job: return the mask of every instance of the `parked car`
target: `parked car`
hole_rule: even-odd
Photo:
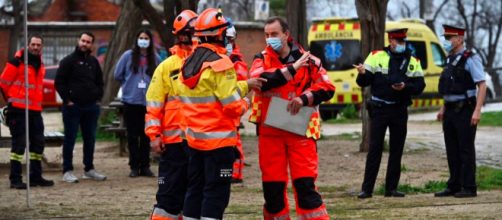
[[[486,74],[486,82],[487,88],[485,101],[490,101],[496,98],[496,95],[493,83],[491,76],[487,73]]]
[[[43,99],[42,104],[43,108],[57,108],[61,107],[62,103],[62,100],[55,88],[55,79],[58,67],[57,65],[52,65],[54,66],[47,66],[46,69],[46,73],[43,82]]]

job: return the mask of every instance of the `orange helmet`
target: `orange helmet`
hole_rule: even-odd
[[[195,22],[195,31],[194,36],[200,37],[205,36],[218,36],[223,34],[224,30],[226,30],[229,24],[224,17],[220,9],[208,8],[201,13]]]
[[[197,14],[194,12],[190,10],[184,10],[176,17],[174,22],[173,25],[173,29],[172,33],[175,35],[187,29],[189,29],[193,27],[192,23],[194,22],[197,17]]]

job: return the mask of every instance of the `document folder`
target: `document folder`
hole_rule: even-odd
[[[299,112],[295,115],[291,115],[291,113],[287,111],[287,106],[289,101],[281,98],[276,97],[272,97],[268,109],[266,117],[264,124],[300,135],[305,136],[307,130],[311,116],[317,110],[313,107],[309,107],[305,106],[300,108]]]

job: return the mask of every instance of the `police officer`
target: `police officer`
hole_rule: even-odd
[[[474,197],[477,195],[475,177],[476,165],[474,140],[475,141],[476,126],[480,120],[481,110],[486,93],[485,77],[480,57],[464,47],[464,35],[465,29],[447,25],[443,25],[445,42],[443,44],[445,49],[449,54],[447,58],[447,63],[441,75],[439,83],[439,93],[444,97],[444,103],[437,115],[437,119],[442,121],[450,177],[447,183],[447,188],[440,192],[435,193],[436,197],[454,196],[457,197]]]
[[[405,197],[404,193],[396,191],[400,177],[401,159],[407,132],[407,121],[408,117],[407,106],[411,104],[411,96],[421,94],[425,86],[422,69],[419,60],[412,56],[412,51],[406,47],[406,38],[407,28],[404,29],[396,29],[388,31],[388,36],[390,45],[382,50],[373,51],[366,60],[364,64],[354,65],[358,70],[357,84],[362,87],[371,86],[371,91],[372,95],[367,104],[371,121],[370,146],[367,156],[364,180],[362,186],[362,190],[357,197],[362,199],[372,197],[374,187],[380,164],[386,130],[388,126],[390,135],[389,142],[389,157],[385,185],[385,197]]]

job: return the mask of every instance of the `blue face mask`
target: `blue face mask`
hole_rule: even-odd
[[[442,43],[443,46],[446,51],[447,52],[449,53],[453,48],[453,46],[451,42],[452,41],[446,40],[445,39]]]
[[[148,48],[150,44],[150,40],[143,39],[139,39],[138,38],[137,43],[140,48]]]
[[[230,56],[232,54],[233,50],[233,45],[231,43],[227,43],[225,49],[226,47],[227,53],[226,52],[227,56]]]
[[[282,40],[281,42],[280,38],[275,37],[271,37],[266,39],[266,43],[270,46],[271,46],[274,51],[279,52],[282,48]]]
[[[397,44],[395,48],[395,52],[398,53],[403,53],[406,49],[406,45],[404,44]]]

